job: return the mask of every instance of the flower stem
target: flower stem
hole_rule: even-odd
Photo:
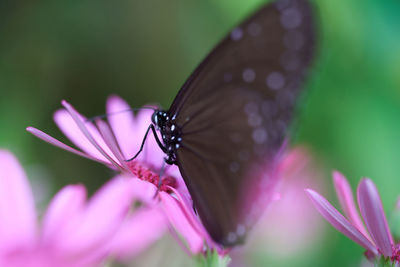
[[[197,257],[196,262],[196,266],[199,267],[227,267],[231,259],[230,259],[229,255],[221,256],[219,256],[217,252],[215,250],[213,251],[207,251],[206,255],[201,255]]]

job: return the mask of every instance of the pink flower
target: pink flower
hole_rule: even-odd
[[[65,101],[61,101],[65,109],[58,110],[54,115],[54,120],[63,133],[81,150],[75,149],[32,127],[26,129],[39,138],[56,146],[76,154],[102,163],[109,167],[144,181],[156,189],[159,183],[160,168],[163,164],[165,155],[158,146],[153,136],[150,132],[142,152],[135,160],[128,162],[124,161],[134,156],[138,152],[146,131],[151,121],[152,110],[141,110],[135,117],[126,102],[117,96],[111,96],[107,102],[107,114],[114,114],[108,117],[108,123],[100,119],[96,119],[95,123],[89,122],[68,103]],[[166,166],[160,189],[157,195],[159,202],[158,204],[172,226],[172,230],[177,232],[183,237],[192,253],[198,253],[204,251],[204,243],[213,248],[222,249],[212,241],[199,219],[194,213],[192,201],[178,169],[176,166]]]
[[[280,262],[281,266],[287,265],[295,259],[297,259],[314,250],[316,245],[321,239],[323,231],[322,219],[309,204],[309,200],[302,189],[312,184],[316,184],[319,171],[315,164],[311,155],[305,147],[298,146],[288,151],[283,157],[278,167],[280,182],[276,188],[275,199],[264,212],[250,234],[248,239],[245,245],[231,254],[236,266],[249,266],[254,259],[255,254],[263,262],[267,265],[272,262]]]
[[[149,210],[143,209],[133,215],[129,215],[129,210],[133,201],[148,194],[151,198],[155,190],[150,190],[145,183],[120,176],[113,179],[105,185],[88,201],[85,188],[81,185],[69,185],[60,190],[51,201],[43,217],[42,222],[38,224],[31,188],[23,170],[16,158],[8,151],[0,150],[0,266],[48,267],[57,266],[66,267],[97,266],[110,256],[120,256],[122,251],[117,248],[127,244],[118,238],[121,235],[129,233],[124,227],[129,227],[140,224],[146,223],[147,228],[153,230],[152,237],[141,238],[142,247],[151,243],[153,237],[162,233],[161,229],[165,226],[164,215],[158,210]],[[151,216],[153,223],[149,225],[149,220],[142,216]],[[133,249],[131,245],[130,250],[140,251],[139,246]],[[136,238],[141,237],[141,233],[137,233]]]
[[[312,189],[305,189],[308,195],[319,212],[332,226],[342,233],[367,250],[366,255],[371,261],[382,256],[397,264],[400,263],[400,253],[399,246],[394,243],[383,209],[380,197],[376,187],[372,180],[366,178],[362,179],[357,189],[357,195],[358,205],[363,219],[366,226],[366,229],[358,213],[349,184],[345,177],[340,172],[333,172],[333,179],[337,195],[345,215],[345,217],[339,212],[323,197]]]

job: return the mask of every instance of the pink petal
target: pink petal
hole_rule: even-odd
[[[97,127],[98,125],[99,132],[107,146],[110,150],[112,154],[116,157],[117,161],[121,164],[124,169],[126,170],[129,168],[126,164],[125,159],[121,153],[120,149],[110,128],[107,123],[100,119],[96,120],[96,122]]]
[[[89,141],[79,128],[67,110],[61,109],[54,113],[54,120],[57,125],[64,134],[69,139],[78,147],[84,151],[89,155],[101,161],[108,161]]]
[[[132,157],[139,149],[141,140],[143,139],[143,136],[139,136],[139,132],[135,128],[136,122],[133,115],[133,111],[129,111],[131,108],[124,100],[117,96],[112,96],[108,98],[106,106],[107,114],[111,114],[107,118],[123,153],[125,159]]]
[[[158,168],[163,164],[165,155],[157,143],[155,138],[152,132],[149,132],[149,136],[147,137],[143,153],[143,160],[151,166],[158,167]],[[139,134],[137,142],[140,144],[146,131],[148,127],[151,123],[151,117],[154,111],[148,110],[142,110],[138,112],[136,119],[136,130]],[[162,140],[159,130],[157,133],[159,140]]]
[[[152,110],[140,110],[135,117],[133,113],[128,111],[130,107],[124,100],[116,96],[111,96],[107,102],[107,113],[112,114],[116,114],[108,117],[110,124],[122,151],[126,159],[133,157],[139,150],[145,136],[146,131],[151,123]],[[152,132],[149,132],[143,150],[136,159],[145,162],[151,166],[158,167],[162,165],[164,154],[156,142]]]
[[[132,202],[132,196],[131,189],[129,185],[129,180],[125,177],[120,176],[113,179],[101,188],[93,197],[88,204],[86,209],[82,211],[80,215],[70,220],[68,230],[62,241],[63,250],[72,253],[90,253],[94,254],[99,252],[109,245],[109,239],[113,237],[121,223],[125,218]]]
[[[155,196],[157,190],[156,186],[149,182],[138,179],[129,179],[129,185],[132,191],[132,195],[133,199],[138,200],[145,203],[149,206],[157,203],[157,201],[154,196]]]
[[[20,164],[13,154],[5,150],[0,150],[0,249],[13,249],[13,246],[20,245],[28,245],[34,240],[36,233],[36,215],[32,193],[28,180]]]
[[[174,193],[179,204],[181,210],[185,216],[187,221],[190,225],[206,242],[209,248],[214,249],[216,249],[220,254],[223,250],[223,247],[221,246],[212,239],[198,217],[195,214],[192,208],[193,205],[189,194],[182,194],[181,191],[177,190],[174,188],[170,187],[170,190]]]
[[[50,203],[46,212],[43,219],[43,230],[42,234],[44,242],[49,242],[54,239],[57,239],[61,235],[65,228],[68,223],[68,220],[74,218],[79,215],[84,207],[86,200],[86,191],[83,185],[70,185],[65,187],[57,193]]]
[[[88,154],[86,154],[71,147],[48,135],[45,133],[35,128],[31,127],[27,127],[26,130],[40,139],[62,149],[66,150],[70,152],[78,155],[92,160],[97,161],[103,164],[110,165],[110,163],[99,159],[92,156]]]
[[[118,232],[111,242],[111,253],[115,255],[119,258],[131,258],[144,250],[152,244],[162,236],[168,228],[167,227],[167,221],[161,210],[154,208],[141,208],[133,213],[130,218],[125,221],[121,226]]]
[[[345,177],[338,171],[333,171],[333,179],[337,195],[340,202],[342,208],[345,214],[351,223],[362,233],[372,242],[372,241],[369,237],[369,235],[366,230],[357,211],[354,201],[353,195],[349,184]]]
[[[319,212],[332,226],[345,235],[361,246],[377,255],[378,253],[376,249],[372,243],[355,227],[342,215],[329,203],[326,199],[316,192],[310,189],[305,189],[306,192],[310,198],[316,208]]]
[[[174,165],[167,165],[165,169],[165,174],[166,176],[169,175],[176,178],[177,186],[176,188],[179,192],[180,194],[186,196],[184,197],[190,198],[190,194],[183,179],[179,170],[178,166]]]
[[[178,201],[170,195],[164,192],[160,192],[159,194],[165,213],[173,227],[177,230],[180,235],[182,235],[188,244],[190,249],[192,253],[201,253],[204,243],[202,236],[192,227],[192,225],[183,211]]]
[[[386,257],[392,256],[392,251],[393,241],[383,209],[381,200],[378,192],[374,183],[369,179],[362,179],[358,187],[357,193],[360,210],[365,222],[367,228],[372,238],[382,254]]]
[[[186,219],[193,229],[194,229],[199,233],[204,236],[208,234],[201,224],[199,219],[195,215],[192,208],[191,207],[193,206],[191,201],[189,197],[188,196],[184,196],[179,193],[179,191],[174,188],[170,187],[170,189],[175,195],[177,200],[180,205],[181,210],[185,215]]]
[[[156,167],[156,168],[161,166],[164,160],[164,154],[158,145],[154,136],[151,130],[148,135],[142,152],[138,158],[138,160],[142,160],[151,166]],[[151,117],[154,111],[145,109],[147,110],[141,110],[136,114],[135,120],[134,131],[137,132],[136,138],[137,146],[135,150],[131,156],[133,156],[139,149],[148,128],[151,123]],[[159,131],[157,133],[159,140],[162,140]]]
[[[110,150],[101,137],[99,133],[92,123],[83,123],[84,118],[66,101],[62,101],[63,106],[66,108],[78,128],[79,129],[70,128],[66,128],[65,126],[70,126],[71,128],[73,124],[71,123],[68,124],[64,123],[64,129],[66,136],[68,132],[71,136],[75,137],[75,141],[81,140],[81,144],[86,144],[86,141],[82,142],[83,138],[86,137],[85,140],[88,140],[93,147],[105,158],[112,163],[115,167],[120,168],[119,164],[116,162],[117,160]],[[85,145],[82,149],[88,149],[89,146]],[[89,150],[93,152],[93,148]],[[82,138],[81,134],[85,135]]]

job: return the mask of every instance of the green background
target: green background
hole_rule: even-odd
[[[23,129],[27,126],[34,126],[66,142],[52,120],[52,113],[60,107],[60,100],[66,99],[85,115],[92,116],[104,113],[104,104],[108,95],[117,94],[124,98],[135,108],[148,103],[158,103],[167,108],[185,79],[210,50],[231,28],[264,2],[257,0],[134,0],[110,1],[102,0],[58,1],[6,1],[0,1],[0,145],[15,153],[25,166],[39,196],[38,205],[43,205],[56,190],[69,183],[84,183],[92,192],[113,175],[105,167],[52,147],[33,137]],[[333,200],[334,196],[329,173],[334,168],[345,173],[354,188],[362,176],[369,176],[377,183],[386,211],[391,211],[400,192],[400,2],[396,0],[377,1],[373,0],[327,1],[315,1],[319,22],[318,58],[308,84],[307,92],[299,108],[299,118],[296,130],[296,142],[308,145],[324,164],[325,175],[319,177],[329,188],[327,198]],[[278,264],[263,254],[253,258],[253,264],[261,266],[269,262],[273,266],[352,266],[359,263],[363,252],[361,248],[328,226],[327,232],[320,244],[301,257]]]

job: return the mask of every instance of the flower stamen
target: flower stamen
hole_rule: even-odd
[[[151,183],[158,187],[159,186],[159,182],[160,176],[154,172],[149,168],[139,162],[133,161],[129,162],[127,162],[128,167],[132,174],[136,176],[140,179]],[[178,184],[175,178],[171,176],[167,176],[163,178],[162,177],[161,184],[159,190],[162,191],[169,193],[172,193],[171,188],[170,190],[171,187],[176,189]]]

